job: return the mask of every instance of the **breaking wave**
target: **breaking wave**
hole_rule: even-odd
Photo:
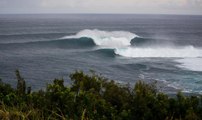
[[[154,47],[151,43],[156,41],[154,40],[156,39],[139,37],[139,36],[133,33],[126,31],[106,31],[95,29],[91,30],[89,29],[85,29],[73,35],[66,36],[56,40],[44,41],[27,42],[23,43],[12,43],[0,44],[0,49],[4,49],[4,50],[13,48],[30,47],[50,47],[65,48],[69,49],[84,48],[91,48],[95,46],[98,46],[100,50],[95,51],[95,53],[103,53],[112,54],[111,56],[117,55],[125,57],[133,58],[148,57],[152,58],[155,57],[160,57],[164,58],[168,57],[181,58],[193,58],[202,57],[202,48],[196,48],[192,46],[188,46],[178,47],[180,46],[167,47],[160,45],[158,45],[158,42]],[[141,45],[145,43],[144,47]],[[108,49],[109,50],[104,50],[104,49]]]
[[[137,35],[133,33],[126,31],[104,31],[96,29],[90,30],[91,29],[86,29],[76,33],[78,34],[63,37],[62,39],[76,39],[83,40],[80,38],[90,38],[94,44],[100,47],[100,50],[93,51],[93,53],[100,54],[102,54],[113,57],[113,56],[117,55],[130,58],[197,58],[202,57],[202,48],[197,48],[191,45],[189,46],[166,46],[158,45],[158,41],[154,39],[150,38],[146,38],[140,37]],[[155,43],[155,45],[154,46],[150,43]]]
[[[110,48],[124,47],[132,45],[131,44],[131,40],[137,37],[139,37],[135,34],[130,32],[124,31],[104,31],[96,29],[92,30],[86,29],[87,30],[83,30],[77,33],[76,35],[68,36],[63,37],[62,39],[70,39],[74,38],[78,39],[84,37],[93,39],[94,43],[99,46]]]

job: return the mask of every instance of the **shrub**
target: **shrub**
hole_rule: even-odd
[[[70,119],[95,119],[106,120],[110,119],[115,120],[126,120],[130,119],[143,120],[173,120],[177,119],[194,120],[198,120],[202,119],[202,96],[185,96],[180,92],[174,97],[170,97],[163,93],[158,92],[154,84],[147,84],[141,81],[138,81],[133,88],[127,85],[119,84],[94,73],[86,74],[81,71],[77,71],[70,75],[73,84],[69,87],[64,85],[64,79],[55,79],[52,84],[48,84],[45,90],[41,90],[32,92],[30,87],[26,93],[26,85],[25,81],[21,76],[19,71],[16,71],[16,76],[18,81],[16,89],[12,88],[11,86],[0,81],[0,119]]]

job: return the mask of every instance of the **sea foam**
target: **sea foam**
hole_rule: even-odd
[[[177,63],[180,63],[175,66],[192,71],[202,71],[202,52],[202,48],[196,48],[192,46],[186,46],[184,47],[168,47],[150,48],[133,48],[129,47],[127,48],[121,48],[115,49],[115,53],[122,56],[130,58],[174,58]]]
[[[143,48],[133,47],[121,48],[115,49],[115,53],[122,56],[127,57],[137,58],[142,57],[163,57],[163,58],[167,57],[172,58],[170,57],[179,58],[183,58],[198,57],[202,57],[202,49],[196,48],[192,46],[186,46],[184,47],[157,47],[153,48],[151,47]]]
[[[182,58],[184,59],[179,59],[175,61],[180,63],[181,64],[177,66],[179,67],[193,71],[202,71],[202,58]]]

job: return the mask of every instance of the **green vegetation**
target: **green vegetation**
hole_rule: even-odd
[[[31,92],[31,87],[26,87],[25,80],[21,76],[18,70],[16,72],[17,81],[18,81],[16,89],[12,88],[11,86],[0,81],[0,119],[7,120],[35,120],[48,119],[53,120],[57,119],[66,120],[72,119],[73,120],[100,120],[111,120],[109,119],[116,120],[202,120],[202,96],[190,96],[186,97],[179,93],[174,97],[170,97],[165,94],[158,92],[154,84],[147,84],[141,81],[137,82],[133,88],[126,85],[118,84],[92,72],[91,74],[85,74],[81,71],[77,71],[70,75],[72,82],[72,86],[64,86],[64,79],[55,79],[52,84],[48,84],[45,90],[35,91],[37,92]]]

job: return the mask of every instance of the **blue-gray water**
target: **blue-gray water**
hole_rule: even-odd
[[[143,79],[148,82],[156,80],[161,90],[169,93],[177,90],[181,90],[185,92],[198,93],[202,93],[202,16],[162,15],[81,15],[61,14],[55,15],[0,15],[0,78],[4,81],[13,85],[16,84],[15,74],[14,70],[19,69],[27,82],[34,89],[38,89],[43,88],[55,78],[64,78],[68,84],[68,75],[76,70],[88,71],[91,69],[96,71],[109,79],[113,79],[123,83],[129,83],[133,84],[138,80]]]

